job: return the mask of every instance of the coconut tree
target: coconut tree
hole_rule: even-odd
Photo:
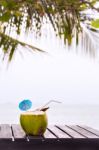
[[[3,59],[7,56],[9,61],[11,61],[16,50],[19,44],[20,45],[24,47],[28,47],[32,50],[43,51],[38,48],[21,41],[12,36],[13,31],[17,34],[15,35],[20,35],[24,28],[24,32],[32,31],[32,30],[38,35],[40,35],[42,27],[47,21],[49,21],[53,28],[57,36],[64,39],[64,44],[68,44],[69,46],[72,44],[72,40],[75,35],[76,39],[76,44],[80,43],[79,42],[79,37],[81,37],[81,35],[85,35],[83,39],[83,36],[82,39],[82,45],[84,45],[84,38],[86,38],[87,40],[88,38],[90,43],[92,43],[91,40],[93,40],[89,37],[92,36],[93,32],[98,32],[97,28],[99,28],[99,19],[95,19],[94,17],[90,17],[86,12],[88,9],[93,10],[98,13],[99,11],[99,10],[96,6],[97,1],[95,0],[43,0],[0,0],[0,46],[1,50],[3,53]],[[94,47],[90,44],[92,46],[89,47],[90,53],[93,53]],[[88,49],[87,44],[85,44],[86,51]],[[90,35],[88,32],[86,31],[90,31]]]

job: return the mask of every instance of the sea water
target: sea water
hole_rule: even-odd
[[[48,121],[49,125],[55,124],[62,125],[86,125],[94,128],[99,129],[99,105],[74,105],[60,104],[56,106],[55,104],[53,105],[51,105],[49,110],[47,112],[48,117]],[[20,123],[19,120],[20,114],[22,113],[19,109],[17,103],[4,103],[0,104],[0,123],[9,123],[7,124],[16,123]]]

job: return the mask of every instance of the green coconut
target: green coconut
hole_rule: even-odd
[[[46,130],[48,123],[47,116],[45,111],[37,110],[35,111],[29,111],[21,114],[20,117],[20,122],[21,126],[27,135],[43,135]]]

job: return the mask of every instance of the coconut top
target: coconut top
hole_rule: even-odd
[[[45,114],[45,112],[37,110],[38,111],[27,111],[21,114],[24,115],[41,115]]]

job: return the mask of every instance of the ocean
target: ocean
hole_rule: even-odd
[[[68,125],[86,125],[92,127],[96,129],[99,129],[99,105],[68,105],[61,103],[63,104],[52,104],[47,112],[48,120],[48,124],[50,125],[54,124],[63,125],[67,124]],[[3,103],[1,104],[0,105],[0,123],[7,124],[20,123],[20,114],[23,112],[19,110],[18,105],[17,103]],[[34,109],[36,108],[31,108]]]

